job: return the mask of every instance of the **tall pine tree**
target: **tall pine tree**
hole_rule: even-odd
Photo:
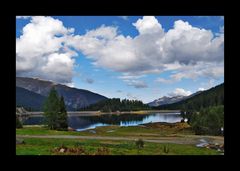
[[[59,102],[59,110],[58,121],[58,125],[61,130],[67,130],[68,126],[68,122],[67,113],[64,101],[64,97],[62,95]]]
[[[45,122],[50,129],[59,130],[66,130],[68,126],[67,123],[67,113],[66,111],[63,97],[62,96],[60,100],[57,91],[53,87],[50,91],[49,95],[45,102],[44,106],[44,110]]]

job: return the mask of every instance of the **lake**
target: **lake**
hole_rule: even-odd
[[[107,114],[96,116],[69,116],[68,119],[68,123],[70,127],[76,129],[77,131],[81,131],[95,128],[99,126],[117,125],[122,126],[134,126],[142,124],[150,123],[161,122],[173,123],[180,122],[182,118],[179,113],[152,113],[148,114]],[[24,124],[29,125],[43,124],[43,117],[31,117],[24,121]]]

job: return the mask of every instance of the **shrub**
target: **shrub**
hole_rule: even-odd
[[[17,116],[16,118],[16,128],[22,128],[23,127],[21,122]]]
[[[57,147],[52,150],[52,152],[59,154],[63,154],[78,155],[89,155],[83,147],[77,146],[75,144],[75,147],[67,147],[63,145],[59,146],[61,147]]]
[[[164,145],[163,150],[164,153],[169,153],[169,146],[168,145]]]
[[[136,144],[137,148],[139,149],[144,147],[144,141],[142,139],[138,139],[135,144]]]
[[[97,155],[109,155],[110,154],[110,150],[109,149],[105,147],[100,147],[102,148],[98,148],[96,153],[94,154]]]

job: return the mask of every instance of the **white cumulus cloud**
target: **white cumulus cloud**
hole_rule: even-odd
[[[70,83],[72,79],[73,74],[74,60],[72,57],[76,55],[74,51],[69,50],[69,48],[64,45],[67,35],[73,33],[74,29],[70,29],[66,28],[60,20],[55,19],[51,17],[36,16],[32,17],[30,23],[23,27],[23,32],[21,36],[16,39],[16,70],[17,76],[25,76],[38,77],[55,81],[61,83]]]
[[[198,87],[198,91],[204,91],[206,89],[202,87],[200,87],[199,89]]]
[[[140,80],[141,76],[152,73],[156,74],[160,74],[167,71],[175,71],[167,78],[159,78],[156,82],[167,83],[172,83],[185,78],[196,79],[200,77],[206,77],[212,79],[218,78],[224,76],[224,32],[214,35],[212,31],[192,26],[190,23],[180,20],[175,21],[172,28],[166,31],[156,17],[152,16],[144,16],[132,24],[139,33],[136,37],[129,36],[125,36],[119,32],[119,28],[111,26],[102,25],[101,27],[89,30],[85,34],[79,35],[74,34],[74,28],[66,28],[60,20],[49,17],[36,16],[31,18],[30,23],[23,28],[23,33],[16,41],[16,65],[17,75],[23,75],[40,76],[44,78],[50,78],[58,82],[66,83],[70,83],[73,75],[72,71],[75,63],[74,57],[78,51],[82,53],[97,67],[105,68],[122,73],[122,80],[128,84],[137,88],[143,88],[148,86],[144,81]],[[51,67],[56,69],[50,69]]]
[[[148,34],[161,33],[163,31],[162,28],[161,24],[158,21],[154,16],[145,16],[141,19],[138,19],[136,23],[133,23],[133,24],[139,32],[141,34]]]
[[[223,76],[223,68],[218,68],[223,66],[224,54],[224,34],[220,32],[218,36],[214,36],[211,30],[194,27],[187,22],[180,20],[175,21],[172,29],[165,32],[158,20],[153,16],[146,16],[141,19],[139,19],[133,24],[139,32],[139,35],[134,37],[118,34],[118,28],[104,25],[96,29],[88,31],[86,34],[71,37],[67,43],[69,45],[84,53],[87,57],[92,60],[94,65],[131,75],[141,75],[152,73],[161,73],[165,71],[174,70],[179,71],[178,75],[174,74],[170,76],[170,79],[175,79],[175,81],[180,81],[183,77],[190,78],[196,78],[202,76],[209,76],[216,77]],[[209,67],[204,67],[205,63]],[[200,67],[200,71],[195,69]]]
[[[192,92],[191,91],[187,91],[181,88],[176,88],[173,92],[169,93],[169,96],[173,96],[171,97],[176,96],[188,96],[192,94]]]

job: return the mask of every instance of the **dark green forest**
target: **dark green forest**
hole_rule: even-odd
[[[224,105],[224,83],[223,83],[219,85],[203,92],[199,94],[182,101],[175,103],[166,105],[158,106],[160,107],[155,107],[155,109],[165,109],[174,110],[193,111],[199,111],[200,109],[205,108],[212,106]]]
[[[222,135],[224,134],[222,130],[220,129],[224,128],[224,83],[219,85],[201,93],[188,99],[172,104],[157,107],[157,109],[177,109],[182,111],[181,114],[183,118],[187,118],[189,123],[196,134],[213,135]]]
[[[136,100],[129,100],[127,99],[121,100],[118,98],[113,98],[111,99],[103,100],[97,103],[81,109],[79,110],[92,111],[110,112],[123,111],[133,111],[144,110],[148,110],[152,108],[145,104],[144,105],[142,101]]]
[[[189,122],[196,134],[200,134],[219,135],[223,135],[223,130],[222,132],[221,128],[224,128],[224,106],[222,105],[218,105],[220,106],[214,106],[206,108],[201,109],[199,112],[193,112],[192,114],[188,114],[188,116]]]

